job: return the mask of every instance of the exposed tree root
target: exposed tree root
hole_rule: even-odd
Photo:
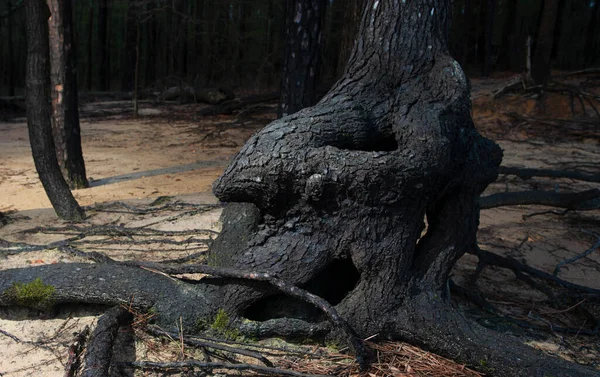
[[[571,291],[567,296],[580,299],[584,298],[595,301],[600,300],[600,290],[575,284],[564,280],[554,275],[534,268],[522,263],[511,257],[504,257],[478,248],[475,252],[479,259],[478,267],[472,278],[474,282],[485,266],[489,265],[509,269],[514,272],[518,279],[528,275],[531,278],[537,278],[553,284],[557,286]]]
[[[120,327],[130,323],[133,317],[130,312],[119,306],[110,309],[98,319],[98,323],[89,341],[84,358],[84,368],[81,377],[103,377],[108,376],[109,369],[111,365],[113,350],[113,345]]]
[[[196,347],[209,348],[213,349],[246,356],[258,360],[268,367],[272,367],[273,363],[264,356],[258,352],[242,348],[238,348],[224,345],[215,342],[198,339],[187,337],[183,337],[183,342]],[[148,327],[147,330],[150,334],[157,336],[166,336],[172,338],[178,338],[178,334],[153,327]]]
[[[524,168],[501,166],[499,166],[499,174],[514,175],[524,179],[529,179],[533,177],[565,178],[573,179],[583,181],[600,183],[600,174],[590,174],[578,171],[564,170],[540,169]]]

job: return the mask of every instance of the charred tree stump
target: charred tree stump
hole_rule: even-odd
[[[548,357],[513,340],[471,323],[451,307],[447,280],[453,265],[466,251],[475,249],[479,214],[478,196],[497,176],[502,153],[499,147],[476,132],[470,114],[469,84],[459,64],[447,54],[448,1],[437,0],[407,1],[367,0],[356,42],[343,77],[318,104],[273,122],[249,140],[213,187],[220,201],[237,203],[224,211],[224,228],[211,253],[210,260],[215,266],[267,271],[328,300],[361,337],[376,334],[388,338],[400,338],[484,368],[488,374],[511,376],[538,376],[553,374],[583,375],[592,372]],[[323,319],[308,306],[264,288],[243,284],[227,284],[222,290],[224,308],[228,313],[269,326],[274,323],[291,326],[300,320],[313,325]],[[423,237],[424,217],[429,225]]]

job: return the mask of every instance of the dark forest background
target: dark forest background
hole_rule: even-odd
[[[284,0],[78,0],[72,2],[79,89],[90,91],[130,91],[133,87],[137,45],[139,52],[139,84],[141,88],[159,89],[184,82],[197,87],[217,87],[254,92],[278,88],[282,68],[285,10]],[[521,72],[526,70],[529,40],[533,50],[544,4],[542,0],[454,0],[450,39],[451,52],[471,78],[503,71]],[[577,70],[600,66],[600,12],[597,0],[559,0],[559,12],[555,27],[552,54],[552,69]],[[320,85],[324,90],[342,74],[360,16],[362,0],[329,0],[327,6],[323,29],[322,65],[319,79]],[[0,0],[0,95],[23,95],[26,52],[25,15],[21,0]]]

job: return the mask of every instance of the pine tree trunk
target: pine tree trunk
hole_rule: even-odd
[[[13,51],[13,32],[12,19],[10,15],[8,15],[7,20],[7,43],[8,47],[7,56],[8,76],[8,95],[12,97],[15,96],[15,77],[17,76],[15,70]],[[7,4],[7,8],[11,9],[12,5],[10,0],[9,0]]]
[[[88,187],[86,172],[81,145],[81,135],[79,117],[75,53],[73,35],[71,2],[64,0],[48,0],[51,16],[48,20],[50,40],[52,119],[52,127],[57,160],[63,176],[71,189],[79,189]]]
[[[108,4],[109,0],[100,0],[98,3],[98,28],[97,51],[95,63],[97,66],[97,83],[99,91],[107,91],[110,89],[109,66],[110,68],[108,50]]]
[[[50,96],[50,74],[48,20],[50,13],[44,0],[25,0],[27,23],[27,36],[26,91],[26,97],[27,117],[30,142],[35,166],[44,188],[58,216],[67,220],[78,221],[84,219],[84,213],[73,197],[61,173],[56,157],[52,134]]]
[[[558,10],[559,0],[544,0],[540,23],[537,35],[534,53],[533,52],[531,77],[537,85],[545,85],[550,75],[550,61],[552,50],[554,36],[554,32]]]
[[[321,62],[321,46],[322,42],[321,31],[325,12],[326,0],[312,0],[308,1],[296,0],[286,0],[286,30],[283,73],[281,81],[281,97],[278,109],[278,117],[292,114],[305,107],[314,105],[316,101],[316,85]]]

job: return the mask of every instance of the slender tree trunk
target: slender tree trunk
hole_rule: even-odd
[[[598,50],[600,47],[600,39],[598,35],[599,30],[598,23],[600,23],[600,7],[599,5],[600,1],[595,0],[594,5],[590,13],[590,19],[587,27],[585,40],[586,44],[585,53],[585,62],[587,67],[593,67],[596,62],[598,62],[598,58],[600,57],[600,53]]]
[[[64,178],[72,189],[79,189],[88,187],[85,165],[82,153],[78,103],[78,95],[74,41],[73,34],[71,1],[66,0],[47,0],[51,14],[48,23],[49,24],[52,97],[52,128],[57,159]]]
[[[503,38],[499,53],[498,61],[502,68],[509,70],[514,68],[511,66],[512,56],[512,49],[515,48],[515,25],[517,6],[517,0],[507,0],[504,6],[504,12],[505,14],[503,28]]]
[[[13,39],[13,24],[11,15],[9,14],[7,17],[7,41],[8,49],[7,54],[8,72],[8,95],[12,97],[15,95],[15,77],[17,76],[15,70],[14,59],[13,52],[14,54]],[[11,9],[12,5],[10,0],[9,0],[7,4],[7,8]]]
[[[494,26],[495,16],[496,10],[497,0],[487,0],[486,18],[485,39],[485,53],[483,66],[482,73],[483,76],[488,76],[492,73],[493,67],[492,52],[493,46]]]
[[[49,10],[44,0],[25,0],[27,23],[27,37],[28,41],[26,71],[26,100],[29,135],[34,162],[39,176],[45,190],[58,216],[67,220],[80,221],[86,216],[73,197],[61,173],[56,157],[52,134],[50,96],[50,71],[48,33],[48,24]]]
[[[325,13],[326,0],[286,0],[286,38],[284,54],[284,63],[281,84],[281,97],[278,109],[278,117],[285,116],[296,112],[305,107],[316,104],[316,85],[321,62],[321,49],[322,39],[321,30]]]
[[[138,102],[139,92],[139,85],[140,63],[140,52],[141,28],[139,20],[136,23],[135,57],[134,81],[133,88],[133,101],[134,107],[133,112],[135,117],[138,117],[139,113],[139,106]]]
[[[137,15],[138,9],[137,0],[129,0],[128,2],[126,16],[126,32],[123,56],[121,71],[121,90],[127,92],[133,90],[133,82],[135,59],[136,54],[135,49],[137,34]]]
[[[545,85],[550,75],[550,62],[553,44],[554,32],[558,11],[559,0],[544,0],[539,27],[537,35],[535,49],[533,53],[531,72],[532,78],[537,85]]]
[[[93,45],[94,25],[94,9],[95,5],[93,4],[89,4],[88,17],[87,32],[86,61],[87,66],[86,73],[86,86],[88,91],[91,91],[93,87]]]
[[[108,44],[108,4],[109,0],[99,0],[98,5],[98,28],[97,49],[97,53],[95,63],[97,66],[97,79],[98,89],[102,91],[107,91],[110,89]]]

